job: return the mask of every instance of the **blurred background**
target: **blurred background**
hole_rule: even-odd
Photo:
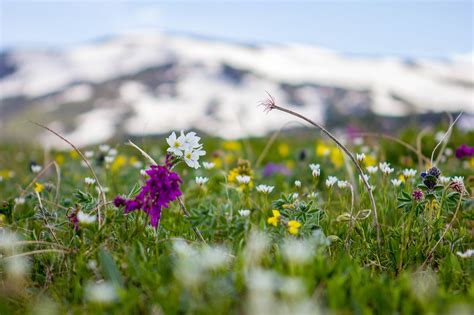
[[[192,129],[229,139],[250,136],[262,136],[281,127],[290,129],[302,127],[292,118],[280,113],[265,114],[258,103],[266,98],[266,91],[274,96],[278,104],[299,112],[333,129],[344,130],[394,132],[403,127],[431,124],[446,120],[446,112],[454,113],[465,112],[458,126],[466,130],[474,128],[474,68],[473,1],[305,1],[301,2],[263,1],[214,2],[194,1],[133,2],[101,1],[15,1],[0,0],[0,142],[33,142],[51,146],[64,145],[53,136],[33,125],[29,121],[42,123],[59,132],[79,146],[146,135],[161,135],[171,130]]]

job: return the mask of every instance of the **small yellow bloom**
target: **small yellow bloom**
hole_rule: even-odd
[[[404,175],[402,173],[399,177],[399,178],[404,184],[406,181],[406,179]]]
[[[364,161],[365,166],[374,166],[376,165],[376,161],[374,157],[370,155],[366,155],[366,157]]]
[[[279,211],[274,209],[272,212],[273,216],[267,219],[268,224],[270,224],[276,227],[278,225],[278,221],[280,216],[280,212]]]
[[[316,146],[316,155],[319,156],[326,156],[330,154],[330,148],[323,143],[318,143]]]
[[[281,143],[278,147],[278,151],[279,155],[283,158],[287,157],[289,154],[289,146],[285,143]]]
[[[74,150],[73,150],[69,152],[71,153],[70,154],[71,158],[75,159],[79,158],[79,157],[78,153]]]
[[[235,151],[239,151],[241,149],[241,145],[240,142],[236,141],[225,141],[223,144],[223,148],[226,150]]]
[[[340,149],[338,148],[333,148],[331,151],[330,158],[332,163],[338,168],[342,166],[344,162],[343,155]]]
[[[131,156],[133,157],[130,157],[128,162],[130,166],[131,165],[133,166],[138,162],[139,162],[138,158],[135,156]]]
[[[296,235],[298,233],[298,229],[301,227],[301,223],[297,221],[293,220],[290,220],[288,223],[288,230],[290,234]]]
[[[122,155],[118,155],[116,159],[114,161],[111,166],[111,171],[114,172],[118,171],[119,170],[124,166],[126,165],[127,161],[126,157]]]
[[[65,159],[64,155],[62,154],[56,154],[55,158],[55,162],[56,161],[58,165],[62,165],[64,163]]]
[[[38,182],[35,183],[35,189],[34,187],[35,192],[39,193],[44,189],[44,185]]]

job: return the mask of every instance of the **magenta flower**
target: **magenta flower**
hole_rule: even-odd
[[[456,150],[456,157],[461,159],[461,158],[473,156],[474,154],[474,147],[471,147],[464,144],[461,144]]]
[[[417,189],[413,191],[412,196],[415,201],[420,202],[422,200],[423,200],[424,195],[422,190],[418,188]]]
[[[170,165],[167,161],[166,166],[157,165],[153,165],[146,172],[149,177],[145,184],[141,189],[138,195],[131,199],[126,199],[121,196],[117,196],[114,200],[115,207],[124,207],[125,214],[137,210],[142,210],[147,213],[150,218],[150,222],[153,227],[157,227],[159,220],[160,220],[162,208],[168,208],[169,204],[183,194],[180,189],[180,185],[182,182],[178,174],[169,170]]]

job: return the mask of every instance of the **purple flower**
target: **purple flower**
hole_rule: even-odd
[[[413,191],[412,196],[415,201],[420,202],[423,198],[424,195],[422,190],[418,188],[417,189]]]
[[[474,155],[474,146],[472,147],[462,144],[456,150],[456,154],[455,152],[456,157],[460,159],[465,157],[469,157]]]
[[[291,175],[291,171],[285,166],[281,164],[272,163],[268,163],[264,168],[263,173],[263,177],[269,177],[275,174],[281,174],[287,176]]]
[[[182,193],[180,189],[180,185],[182,182],[178,174],[169,170],[169,164],[167,159],[166,166],[157,165],[153,165],[146,172],[149,178],[141,189],[138,195],[131,199],[126,199],[121,196],[117,196],[114,200],[114,204],[118,207],[124,207],[124,214],[137,210],[142,210],[147,213],[150,218],[150,222],[153,227],[157,227],[159,220],[160,220],[162,208],[168,208],[170,202],[176,200]]]
[[[78,210],[77,212],[77,210],[75,211],[69,215],[68,216],[69,219],[74,226],[75,227],[75,231],[78,232],[79,228],[79,221],[77,215]]]

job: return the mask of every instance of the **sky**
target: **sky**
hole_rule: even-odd
[[[390,55],[408,57],[425,57],[444,58],[459,54],[468,54],[474,51],[473,18],[474,14],[473,1],[305,1],[301,2],[263,1],[189,1],[135,2],[113,1],[24,1],[0,0],[0,49],[20,47],[62,47],[99,39],[107,36],[144,30],[157,30],[165,32],[189,34],[254,44],[263,43],[305,43],[355,55]]]

